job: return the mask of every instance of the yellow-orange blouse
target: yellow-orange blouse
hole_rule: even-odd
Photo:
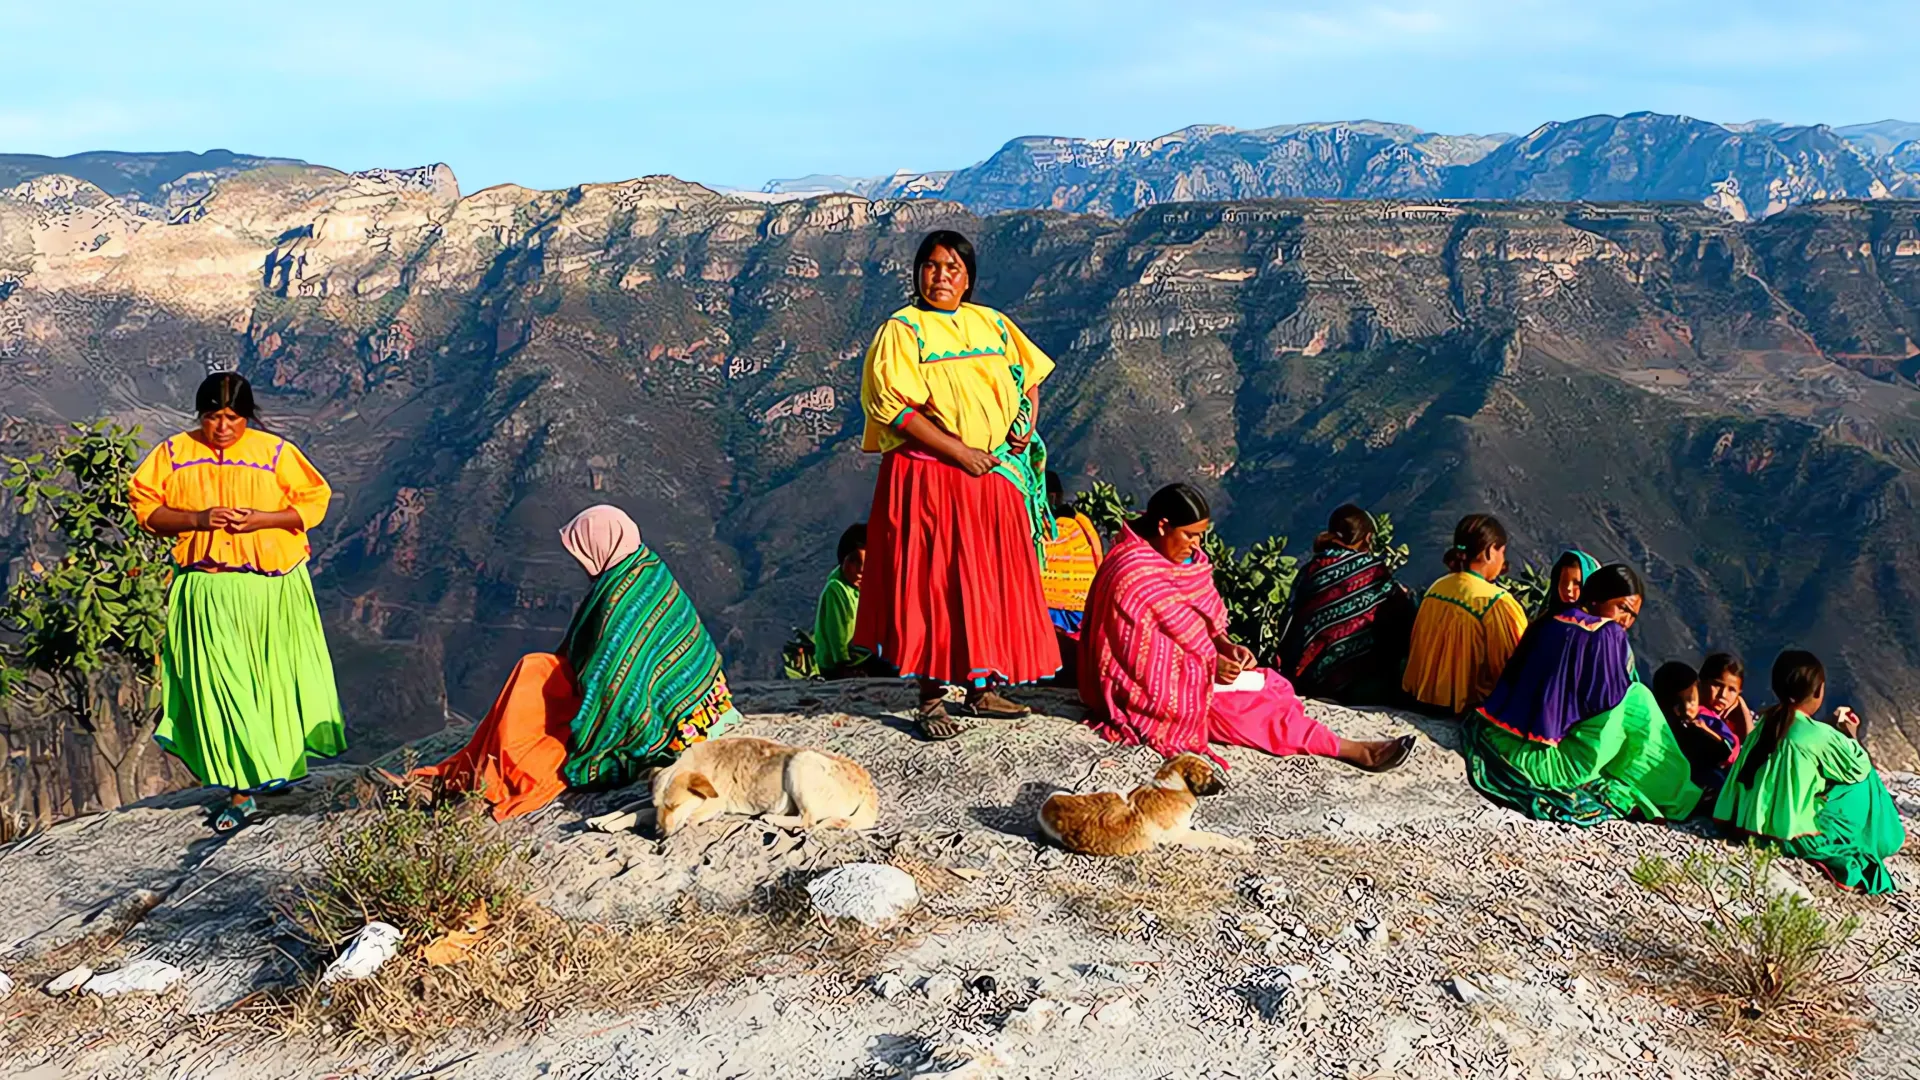
[[[1002,446],[1018,414],[1023,393],[1042,383],[1054,369],[1054,363],[1003,314],[981,305],[963,304],[952,314],[911,305],[893,314],[876,333],[865,358],[861,401],[866,415],[863,448],[869,452],[893,451],[906,441],[899,429],[915,411],[974,449],[991,452]]]
[[[1402,688],[1422,703],[1460,713],[1483,702],[1492,692],[1527,626],[1526,612],[1508,591],[1471,572],[1458,572],[1441,577],[1428,589],[1415,618]]]
[[[323,521],[332,493],[324,478],[294,445],[280,437],[249,428],[233,446],[221,452],[203,443],[195,433],[180,433],[156,445],[134,473],[130,487],[130,508],[143,527],[160,506],[191,512],[221,507],[266,511],[297,510],[304,527],[299,531],[271,527],[240,535],[222,530],[185,532],[179,536],[172,552],[177,563],[184,568],[280,575],[297,568],[311,554],[307,531]]]

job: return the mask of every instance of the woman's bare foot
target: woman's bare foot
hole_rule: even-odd
[[[1411,755],[1417,743],[1417,736],[1407,735],[1396,739],[1372,741],[1356,741],[1340,738],[1337,758],[1365,771],[1376,772],[1390,771],[1404,764]]]

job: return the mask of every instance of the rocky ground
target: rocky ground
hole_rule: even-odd
[[[23,1037],[18,1021],[42,989],[26,979],[0,1007],[0,1069],[17,1077],[528,1077],[1138,1077],[1142,1078],[1583,1077],[1679,1078],[1810,1074],[1824,1057],[1837,1075],[1920,1077],[1911,892],[1874,900],[1839,894],[1807,866],[1786,866],[1779,886],[1808,892],[1823,911],[1861,918],[1860,946],[1907,940],[1868,980],[1869,1021],[1856,1046],[1825,1054],[1757,1044],[1710,1021],[1678,961],[1701,932],[1681,913],[1642,893],[1628,873],[1643,854],[1677,857],[1719,844],[1699,828],[1617,823],[1586,830],[1536,823],[1485,802],[1466,785],[1451,723],[1314,704],[1313,712],[1349,736],[1420,731],[1418,755],[1398,773],[1369,776],[1329,760],[1277,759],[1231,750],[1230,790],[1202,804],[1201,826],[1257,840],[1254,855],[1174,851],[1105,862],[1066,854],[1035,841],[1033,811],[1049,791],[1129,786],[1153,771],[1152,754],[1105,745],[1077,725],[1070,696],[1053,690],[1032,695],[1045,714],[1020,723],[983,725],[947,744],[918,743],[900,718],[907,696],[888,684],[771,684],[741,688],[751,732],[846,752],[870,767],[883,797],[882,825],[872,833],[797,835],[739,820],[711,822],[663,842],[585,831],[581,819],[632,798],[633,792],[575,795],[507,827],[528,841],[546,904],[569,918],[645,922],[687,897],[726,909],[848,861],[894,862],[926,885],[926,910],[855,963],[811,964],[805,952],[755,958],[754,973],[693,999],[622,1014],[565,1015],[525,1029],[458,1033],[428,1045],[371,1047],[233,1034],[220,1011],[292,971],[267,897],[299,871],[340,815],[326,811],[325,778],[281,803],[277,816],[224,842],[210,838],[192,793],[71,822],[0,851],[0,971],[25,971],[50,949],[132,921],[111,955],[165,959],[188,972],[188,983],[109,1034],[65,1043]],[[1920,778],[1888,776],[1904,815],[1920,817]]]

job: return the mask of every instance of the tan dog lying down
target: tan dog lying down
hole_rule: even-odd
[[[651,785],[656,821],[663,836],[724,814],[759,816],[779,827],[808,829],[815,827],[869,829],[877,823],[877,794],[867,770],[847,757],[816,749],[799,748],[752,736],[728,735],[698,743],[653,776]]]
[[[1070,851],[1082,854],[1112,856],[1138,854],[1160,843],[1246,852],[1254,850],[1251,840],[1191,829],[1191,822],[1199,797],[1219,793],[1225,786],[1212,764],[1196,754],[1183,754],[1166,762],[1157,772],[1153,783],[1140,785],[1127,795],[1111,792],[1076,794],[1062,792],[1051,795],[1039,809],[1039,827],[1048,838]]]

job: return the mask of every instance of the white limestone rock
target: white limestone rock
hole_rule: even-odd
[[[86,981],[81,992],[105,998],[110,998],[139,993],[156,994],[164,992],[186,976],[180,968],[156,959],[143,959],[130,962],[112,972],[99,974]]]
[[[920,897],[916,883],[910,875],[896,867],[871,863],[852,863],[830,870],[811,881],[806,888],[815,910],[830,918],[850,918],[870,927],[880,927],[911,910],[919,904]]]

